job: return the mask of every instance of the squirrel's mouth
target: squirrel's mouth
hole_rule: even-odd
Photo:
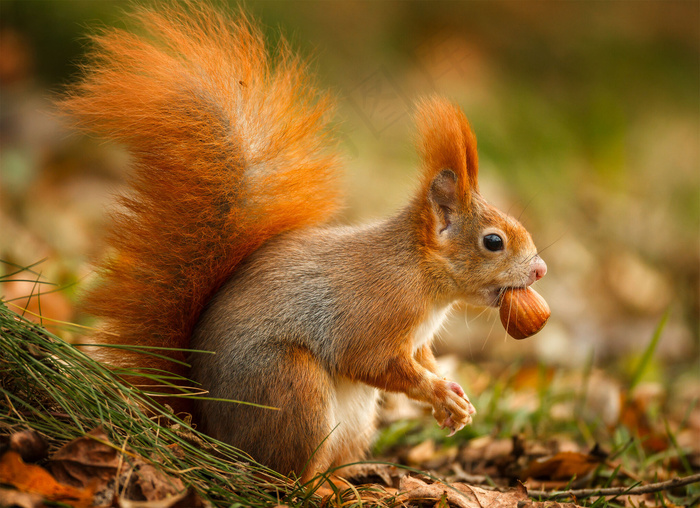
[[[488,298],[490,307],[500,307],[501,298],[504,292],[509,289],[523,289],[527,287],[527,285],[520,285],[516,286],[501,286],[492,288],[488,293],[489,294]]]
[[[501,287],[495,287],[491,289],[488,293],[488,301],[490,307],[499,307],[502,294],[507,289],[506,285]]]

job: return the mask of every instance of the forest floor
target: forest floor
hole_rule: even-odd
[[[345,481],[322,485],[323,477],[305,486],[248,462],[239,453],[194,431],[186,415],[152,419],[143,410],[156,404],[138,389],[123,384],[110,372],[73,347],[1,305],[3,348],[0,357],[0,393],[5,404],[0,421],[0,501],[7,506],[134,506],[145,507],[224,506],[384,506],[530,507],[583,506],[608,507],[696,506],[700,501],[700,420],[698,378],[694,372],[679,375],[669,391],[642,380],[664,326],[662,321],[630,378],[619,380],[591,367],[580,372],[559,371],[539,365],[460,366],[454,375],[472,379],[472,400],[479,411],[473,425],[449,438],[424,409],[401,396],[386,396],[383,405],[383,421],[370,460],[340,472]]]

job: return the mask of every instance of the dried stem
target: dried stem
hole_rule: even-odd
[[[527,494],[531,497],[559,498],[560,497],[585,498],[593,496],[608,496],[631,495],[638,495],[663,491],[695,483],[700,482],[700,474],[696,474],[681,478],[676,478],[666,481],[641,486],[631,487],[597,488],[560,491],[549,492],[529,490]]]

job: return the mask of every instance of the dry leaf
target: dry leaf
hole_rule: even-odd
[[[545,501],[541,502],[530,500],[518,502],[517,508],[582,508],[572,503],[561,503],[553,501]]]
[[[490,490],[486,490],[478,487],[460,483],[455,483],[451,485],[461,492],[472,495],[475,497],[480,507],[499,508],[508,508],[516,505],[521,501],[528,499],[526,487],[519,483],[517,487],[505,492]]]
[[[483,436],[471,440],[461,453],[462,460],[466,462],[489,461],[493,461],[500,458],[509,457],[515,461],[514,452],[514,446],[513,439],[496,439],[491,436]]]
[[[346,480],[350,480],[357,484],[360,479],[367,480],[365,479],[379,478],[387,486],[391,486],[395,484],[394,480],[406,475],[406,471],[393,465],[370,463],[362,463],[353,465],[343,469],[339,474]],[[362,483],[367,483],[363,481]]]
[[[532,389],[537,390],[550,386],[555,374],[555,369],[551,367],[544,367],[540,365],[525,365],[518,370],[515,374],[512,381],[513,386],[518,390]]]
[[[436,447],[434,442],[432,439],[428,439],[411,448],[406,457],[407,462],[412,465],[419,465],[431,459],[436,454]]]
[[[519,475],[520,479],[534,478],[554,480],[567,481],[575,476],[580,479],[585,476],[602,462],[602,457],[576,452],[560,452],[553,456],[533,460],[528,465]]]
[[[12,434],[8,437],[2,437],[7,440],[5,447],[9,449],[17,452],[25,462],[35,462],[46,457],[49,448],[48,444],[42,436],[37,432],[33,430],[23,430]]]
[[[116,474],[119,462],[118,451],[108,444],[109,439],[103,429],[98,427],[87,434],[66,444],[53,455],[47,466],[52,473],[60,482],[77,487],[85,487],[92,484],[96,490],[101,490]]]
[[[187,489],[177,494],[171,495],[161,499],[145,500],[132,500],[121,498],[117,501],[120,508],[203,508],[208,506],[195,492],[193,489]]]
[[[92,505],[92,501],[94,489],[91,487],[79,488],[59,483],[49,472],[38,466],[24,463],[18,453],[13,451],[7,451],[0,460],[0,483],[12,485],[21,492],[38,494],[51,501],[61,502],[77,508],[86,508]]]
[[[429,501],[440,502],[443,498],[451,506],[455,506],[459,508],[510,508],[527,499],[527,490],[521,485],[506,492],[491,491],[476,487],[458,483],[448,485],[440,483],[429,484],[419,479],[407,476],[401,480],[401,493],[396,499],[398,503],[405,503],[411,501]]]
[[[641,397],[635,397],[628,394],[622,393],[621,398],[622,411],[620,417],[620,421],[632,432],[638,436],[645,450],[652,452],[657,453],[667,450],[669,445],[668,439],[665,434],[656,431],[652,426],[647,415],[647,407],[648,401]]]
[[[186,491],[185,486],[179,478],[172,477],[167,475],[152,465],[147,463],[142,460],[138,459],[132,459],[122,467],[121,477],[130,478],[126,487],[121,493],[121,498],[137,501],[154,501],[165,500],[181,494]]]

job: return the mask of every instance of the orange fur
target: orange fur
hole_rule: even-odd
[[[93,37],[94,48],[83,79],[60,105],[80,127],[124,144],[133,156],[131,190],[121,201],[122,208],[115,212],[107,240],[114,253],[101,265],[102,282],[87,294],[85,309],[106,319],[106,328],[117,336],[105,334],[96,341],[161,347],[186,348],[193,328],[206,302],[242,260],[268,239],[284,231],[326,221],[340,205],[335,178],[336,154],[328,151],[331,102],[328,96],[317,92],[306,73],[305,66],[282,41],[272,62],[260,31],[241,13],[235,20],[208,7],[190,4],[186,8],[172,7],[155,12],[141,7],[131,15],[148,37],[114,29]],[[107,350],[103,356],[115,364],[165,369],[184,374],[182,367],[150,356],[128,356]]]
[[[424,165],[423,178],[423,184],[425,191],[436,175],[443,169],[449,168],[457,174],[458,196],[466,196],[470,193],[478,191],[478,162],[476,138],[466,117],[461,109],[454,104],[441,97],[432,97],[419,102],[416,116],[416,121],[419,131],[419,144]]]
[[[377,388],[397,392],[430,404],[438,423],[455,433],[470,422],[474,411],[461,386],[440,376],[429,344],[454,300],[464,300],[480,305],[496,305],[502,288],[526,286],[546,271],[525,228],[491,206],[479,195],[476,139],[462,110],[442,98],[431,98],[420,103],[417,115],[424,169],[420,189],[410,204],[391,218],[361,227],[321,227],[339,206],[335,175],[338,157],[328,150],[330,99],[313,88],[302,64],[282,42],[275,59],[269,59],[261,34],[241,13],[235,21],[206,7],[180,4],[157,12],[139,8],[133,15],[148,36],[112,30],[94,38],[96,46],[86,76],[62,105],[83,127],[125,144],[135,159],[131,187],[111,225],[109,241],[114,253],[102,266],[102,283],[88,294],[87,309],[106,319],[106,329],[117,334],[98,337],[96,341],[174,348],[191,348],[216,354],[192,353],[190,374],[211,397],[194,400],[194,414],[202,430],[284,474],[294,472],[308,481],[316,472],[361,458],[368,447],[376,421]],[[118,352],[106,358],[114,364],[186,373],[180,363]],[[219,399],[239,400],[279,408],[276,412],[248,405],[224,403]],[[503,248],[489,249],[490,235],[500,237]]]
[[[435,177],[444,169],[451,169],[456,174],[456,193],[460,202],[468,208],[472,196],[479,193],[478,182],[478,162],[476,138],[466,117],[460,108],[442,97],[434,96],[418,102],[415,118],[418,129],[418,144],[423,163],[423,169],[421,177],[421,189],[418,196],[417,208],[421,210],[420,221],[415,227],[426,249],[438,251],[434,235],[431,234],[435,225],[435,218],[428,201],[429,189]]]

